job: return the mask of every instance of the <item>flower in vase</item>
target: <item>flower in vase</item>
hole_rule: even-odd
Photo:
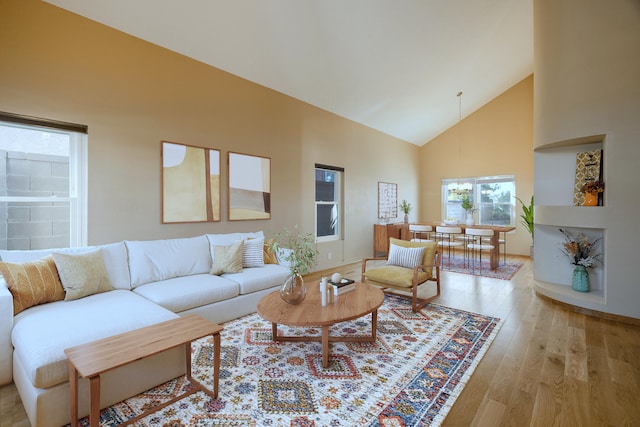
[[[594,253],[595,247],[602,238],[598,238],[592,241],[585,235],[581,233],[575,235],[563,229],[558,229],[564,235],[564,240],[561,246],[561,250],[570,260],[571,264],[584,266],[586,268],[592,268],[599,262],[598,258],[601,254]]]
[[[602,181],[596,180],[598,181],[591,181],[587,183],[583,186],[583,191],[586,193],[600,193],[604,191],[604,182]]]

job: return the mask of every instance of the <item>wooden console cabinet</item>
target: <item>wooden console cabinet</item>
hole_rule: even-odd
[[[410,240],[409,224],[401,223],[396,223],[392,224],[374,224],[373,251],[373,257],[382,256],[387,256],[389,249],[389,239],[393,237],[394,238],[406,240]]]

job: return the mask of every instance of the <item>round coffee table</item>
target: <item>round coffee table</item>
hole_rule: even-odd
[[[268,294],[261,299],[257,306],[257,312],[263,318],[272,323],[272,337],[274,341],[322,341],[322,361],[323,367],[328,367],[329,351],[329,342],[336,341],[371,342],[376,341],[377,311],[384,301],[384,295],[381,289],[362,283],[356,283],[355,289],[335,297],[334,302],[322,307],[318,281],[307,285],[307,296],[299,305],[292,305],[285,302],[280,296],[278,291]],[[370,313],[372,317],[372,330],[370,336],[330,336],[329,327],[338,323],[362,317]],[[322,328],[321,336],[286,336],[278,335],[277,328],[278,324],[303,327],[318,326]]]

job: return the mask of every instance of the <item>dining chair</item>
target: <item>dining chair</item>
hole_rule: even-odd
[[[433,231],[433,227],[429,225],[409,224],[409,229],[413,236],[411,241],[416,242],[430,242],[435,241],[431,237],[431,232]]]
[[[445,248],[447,251],[449,266],[451,262],[451,254],[453,248],[455,254],[455,248],[463,247],[463,243],[455,240],[455,236],[462,234],[462,229],[457,226],[436,226],[437,245],[441,248],[441,252],[444,252]]]
[[[495,250],[495,246],[491,244],[486,243],[482,240],[489,238],[494,235],[493,230],[489,229],[482,229],[468,228],[465,230],[465,234],[473,238],[473,242],[468,244],[467,247],[470,252],[470,256],[472,260],[473,272],[475,272],[475,254],[477,250],[479,254],[480,272],[482,271],[482,250],[491,251]]]

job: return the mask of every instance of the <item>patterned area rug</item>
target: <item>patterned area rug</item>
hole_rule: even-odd
[[[133,425],[150,427],[169,426],[299,426],[435,426],[441,423],[497,333],[500,325],[499,319],[431,304],[414,314],[406,300],[388,294],[378,312],[377,342],[373,343],[335,342],[331,344],[329,366],[322,369],[320,342],[272,342],[270,323],[253,314],[225,324],[222,334],[220,388],[218,399],[212,399],[203,392],[197,392],[150,415]],[[101,426],[110,426],[118,424],[189,389],[190,385],[184,376],[101,411]],[[211,388],[213,345],[207,338],[193,343],[193,376]],[[336,325],[331,331],[333,335],[370,335],[370,316]],[[319,328],[295,328],[279,327],[279,333],[291,335],[320,334]],[[79,425],[88,426],[88,418],[84,418]]]
[[[500,262],[496,270],[491,270],[489,264],[489,260],[483,260],[481,265],[477,258],[475,264],[471,263],[465,264],[464,257],[452,256],[450,261],[445,254],[443,258],[441,269],[444,270],[458,273],[475,275],[480,276],[505,280],[510,280],[519,270],[522,267],[523,263],[519,262]]]

